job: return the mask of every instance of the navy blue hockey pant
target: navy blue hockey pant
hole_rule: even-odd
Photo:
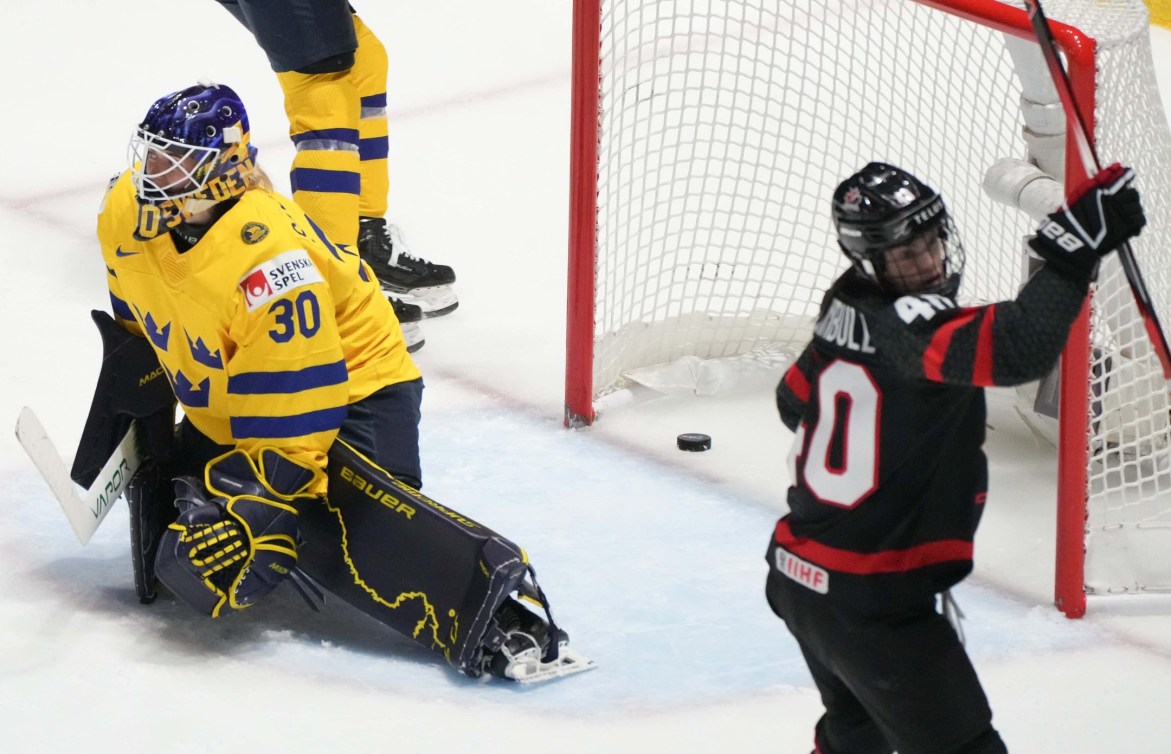
[[[976,673],[951,624],[936,611],[934,594],[917,606],[884,616],[860,616],[844,610],[828,595],[821,595],[770,569],[766,587],[767,601],[797,640],[827,710],[815,726],[816,754],[941,754],[1007,754],[1007,748],[991,724],[991,710]]]
[[[339,437],[396,478],[417,489],[423,485],[419,449],[419,428],[423,382],[421,378],[412,381],[390,385],[351,405],[339,433]],[[179,425],[173,475],[191,475],[202,479],[207,461],[231,450],[231,446],[218,445],[200,432],[185,417]]]
[[[358,44],[352,16],[353,10],[346,0],[233,0],[216,0],[242,24],[252,32],[258,44],[266,54],[274,71],[281,72],[297,70],[339,54],[355,52]]]

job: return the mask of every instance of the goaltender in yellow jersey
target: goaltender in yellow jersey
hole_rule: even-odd
[[[112,184],[97,223],[114,313],[148,337],[185,413],[198,430],[219,445],[236,445],[253,455],[260,446],[276,445],[298,459],[321,467],[350,405],[389,384],[421,377],[407,352],[397,320],[378,283],[356,255],[330,243],[293,201],[264,189],[246,190],[191,248],[181,253],[171,232],[143,241],[134,237],[139,211],[129,169]]]
[[[142,464],[127,488],[139,599],[153,599],[155,575],[184,600],[213,615],[252,604],[295,570],[299,543],[296,506],[328,493],[327,457],[339,441],[411,489],[422,485],[418,438],[423,382],[407,350],[394,310],[368,265],[346,247],[333,243],[293,201],[275,193],[257,163],[244,104],[230,87],[203,82],[157,99],[131,138],[131,166],[108,186],[96,224],[114,314],[93,313],[103,337],[103,368],[71,476],[84,485],[132,422],[137,426]],[[159,390],[163,373],[172,390]],[[183,418],[175,424],[176,402]]]
[[[546,679],[587,669],[593,664],[567,648],[568,634],[555,626],[524,550],[482,525],[421,494],[419,435],[423,381],[409,354],[395,311],[369,266],[348,245],[331,240],[294,202],[275,193],[256,162],[243,101],[227,86],[202,82],[155,100],[131,139],[130,169],[110,182],[97,226],[114,313],[92,311],[103,341],[102,367],[70,477],[89,488],[109,458],[132,436],[136,468],[125,485],[136,593],[141,602],[154,601],[162,588],[212,618],[251,606],[288,579],[314,607],[327,590],[426,647],[472,678],[488,673],[516,680]],[[327,143],[338,135],[326,128],[306,138]],[[513,591],[543,607],[545,616],[520,604]],[[176,425],[176,403],[184,413]]]

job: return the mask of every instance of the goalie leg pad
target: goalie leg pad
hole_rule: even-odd
[[[530,568],[522,548],[485,526],[433,500],[394,478],[342,441],[335,442],[329,454],[329,499],[297,501],[303,539],[298,565],[330,592],[395,630],[442,654],[450,665],[470,677],[480,677],[491,654],[500,648],[506,637],[494,627],[498,610],[513,591],[520,589]]]

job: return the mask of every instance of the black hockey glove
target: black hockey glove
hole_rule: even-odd
[[[295,461],[274,448],[263,448],[257,465],[243,450],[234,450],[209,462],[203,484],[190,477],[176,479],[176,503],[182,511],[163,536],[156,561],[156,573],[161,583],[197,610],[217,617],[226,605],[233,609],[244,609],[277,587],[296,565],[299,534],[294,501],[313,496],[310,490],[322,472]]]
[[[1146,222],[1138,191],[1133,187],[1134,171],[1114,163],[1083,184],[1065,204],[1042,223],[1030,245],[1049,265],[1068,277],[1079,280],[1095,279],[1100,259],[1140,232]]]
[[[103,345],[103,361],[89,412],[71,471],[71,479],[88,489],[133,422],[137,420],[140,451],[144,457],[164,461],[170,454],[174,430],[174,395],[156,355],[147,339],[130,333],[104,311],[92,310],[91,315],[101,334]]]

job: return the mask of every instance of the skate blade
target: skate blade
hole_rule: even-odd
[[[504,673],[507,678],[523,684],[538,683],[553,680],[593,669],[597,666],[593,661],[563,643],[560,647],[558,658],[547,663],[541,661],[539,651],[534,648],[514,656],[511,663],[506,667]]]
[[[407,352],[414,353],[423,347],[425,340],[421,329],[417,323],[400,323]]]
[[[393,290],[383,285],[383,292],[388,295],[392,295],[407,303],[416,305],[420,307],[425,318],[432,318],[446,315],[458,308],[458,297],[454,290],[451,286],[439,286],[427,288],[417,288],[405,292]]]

